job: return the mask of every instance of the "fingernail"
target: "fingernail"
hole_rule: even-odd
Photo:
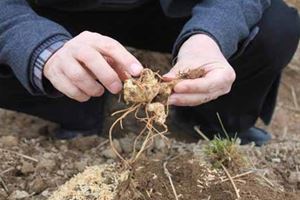
[[[110,90],[113,94],[117,94],[120,90],[121,92],[122,86],[122,84],[118,81],[116,81],[112,83],[109,88],[110,88]]]
[[[130,71],[133,76],[138,76],[141,72],[143,68],[140,64],[136,63],[132,64],[130,67]]]

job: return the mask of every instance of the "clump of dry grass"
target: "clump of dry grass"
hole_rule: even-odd
[[[89,167],[82,173],[78,174],[62,186],[55,192],[53,194],[48,200],[84,200],[88,199],[101,200],[112,200],[116,198],[117,192],[117,188],[121,182],[126,181],[129,176],[129,171],[122,171],[118,170],[118,165],[114,164],[109,165],[105,164],[104,165]]]

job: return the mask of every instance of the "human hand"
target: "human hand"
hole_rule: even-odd
[[[120,92],[122,88],[122,84],[121,80],[126,79],[128,75],[138,76],[142,70],[142,66],[137,59],[124,48],[120,43],[113,39],[96,33],[85,31],[69,41],[48,60],[43,71],[45,77],[51,82],[54,87],[67,96],[78,101],[83,102],[88,100],[92,97],[102,96],[104,92],[104,87],[114,94]]]
[[[185,80],[180,81],[174,88],[174,94],[170,95],[169,102],[170,105],[185,106],[196,106],[210,101],[230,92],[233,83],[236,77],[235,71],[233,69],[227,61],[220,50],[216,42],[208,36],[203,34],[196,34],[198,35],[191,36],[182,46],[178,54],[177,63],[168,73],[164,75],[164,78],[168,80],[175,78],[179,72],[186,72],[190,69],[193,69],[201,67],[205,71],[205,75],[201,78]]]

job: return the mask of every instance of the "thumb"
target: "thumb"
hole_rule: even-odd
[[[169,72],[164,75],[163,76],[163,80],[166,81],[171,81],[175,79],[176,79],[182,68],[182,66],[185,66],[181,64],[183,63],[177,61],[177,63],[173,66]]]
[[[166,81],[170,81],[175,79],[177,75],[177,74],[174,69],[175,68],[172,69],[167,73],[163,75],[163,80]]]

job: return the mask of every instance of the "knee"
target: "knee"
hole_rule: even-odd
[[[300,19],[297,10],[288,6],[281,0],[272,0],[272,6],[266,11],[264,16],[259,25],[261,30],[259,36],[261,45],[260,46],[261,50],[263,50],[265,58],[274,66],[281,68],[285,67],[290,61],[295,53],[298,46],[300,35]]]
[[[298,43],[300,38],[300,18],[298,12],[295,8],[287,7],[285,11],[284,10],[285,15],[283,17],[282,31],[282,35],[283,39],[289,40],[293,42],[294,46],[298,47],[297,46]]]
[[[300,35],[300,20],[298,12],[295,8],[287,7],[285,13],[284,11],[285,14],[282,20],[282,27],[280,31],[278,32],[280,33],[279,40],[281,40],[281,44],[276,47],[280,50],[280,54],[282,55],[282,65],[286,66],[291,60],[293,57],[297,49],[299,43]]]

